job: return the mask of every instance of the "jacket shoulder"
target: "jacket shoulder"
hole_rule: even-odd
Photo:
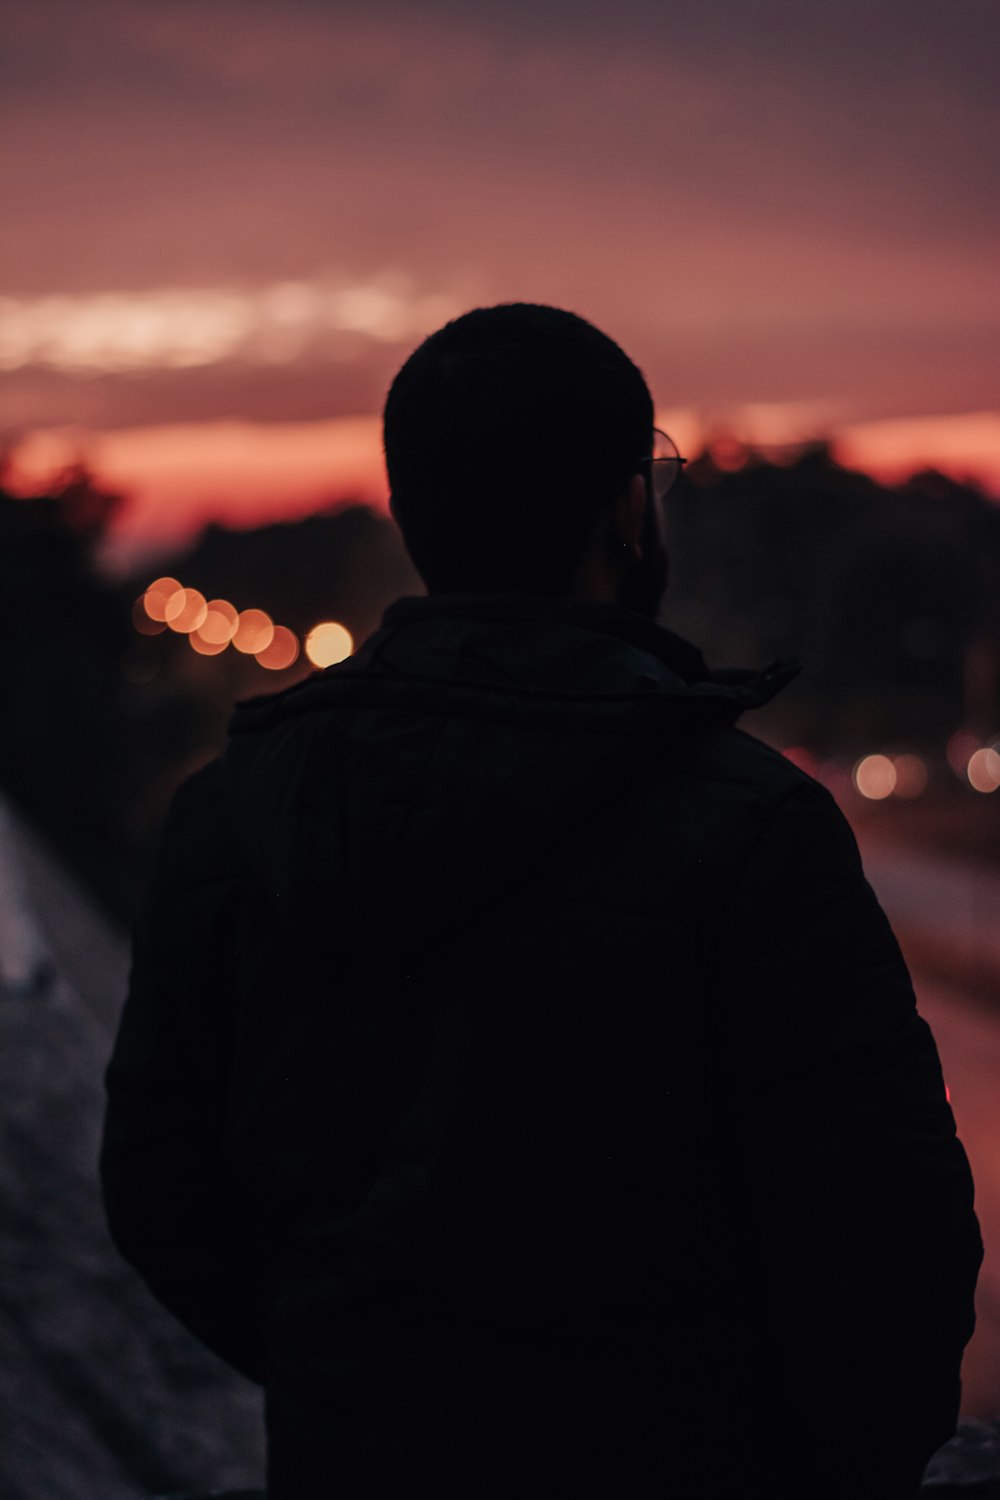
[[[796,793],[808,796],[814,794],[822,798],[830,798],[825,788],[776,749],[738,727],[728,727],[706,737],[698,751],[706,777],[721,786],[727,785],[744,790],[746,794],[774,806]]]
[[[242,873],[242,864],[225,800],[223,764],[221,759],[215,759],[192,774],[178,787],[171,801],[161,837],[154,884],[159,896],[174,894],[194,886],[237,877]]]
[[[734,855],[741,844],[748,848],[774,823],[793,822],[809,813],[808,821],[814,820],[854,843],[849,824],[829,791],[777,750],[740,729],[730,726],[693,736],[679,747],[669,766],[683,787],[685,799],[708,840],[714,832]]]

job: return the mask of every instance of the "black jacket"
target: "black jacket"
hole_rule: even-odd
[[[503,599],[400,600],[356,657],[276,696],[239,707],[225,754],[178,792],[136,944],[131,987],[111,1065],[101,1174],[115,1240],[165,1304],[228,1361],[267,1386],[271,1500],[340,1495],[561,1496],[587,1485],[626,1495],[908,1496],[928,1456],[952,1434],[980,1251],[969,1170],[900,952],[863,873],[852,834],[826,790],[732,723],[783,685],[790,672],[709,674],[694,647],[613,606]]]

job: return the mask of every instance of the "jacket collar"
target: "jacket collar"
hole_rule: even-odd
[[[438,595],[429,597],[409,596],[399,599],[385,611],[382,621],[383,628],[395,628],[431,620],[457,619],[486,623],[515,623],[533,620],[563,624],[615,637],[654,656],[689,685],[709,679],[711,675],[699,649],[679,635],[633,612],[616,605],[568,599],[504,594]]]
[[[612,604],[537,596],[500,594],[405,596],[390,606],[383,615],[382,628],[393,630],[424,621],[452,619],[502,624],[506,622],[549,621],[615,637],[655,657],[700,696],[728,698],[740,711],[765,705],[802,670],[795,657],[776,658],[761,669],[709,669],[700,650],[675,632],[627,609]]]
[[[690,713],[719,723],[732,722],[744,712],[769,702],[801,669],[794,659],[776,659],[761,670],[709,670],[700,651],[679,635],[619,606],[554,598],[505,595],[407,596],[387,608],[380,629],[344,662],[309,677],[278,694],[254,698],[238,704],[229,729],[238,734],[338,701],[345,705],[365,699],[388,684],[397,698],[414,693],[419,704],[426,693],[426,678],[383,669],[383,649],[413,625],[503,625],[539,621],[614,638],[658,660],[675,685],[662,692],[625,693],[623,699],[642,712]],[[560,694],[534,692],[535,713],[543,701],[553,713],[566,711]],[[476,693],[481,686],[447,677],[434,680],[448,692]],[[570,693],[574,703],[580,694]]]

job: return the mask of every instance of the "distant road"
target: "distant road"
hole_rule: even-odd
[[[865,870],[910,959],[919,1010],[934,1031],[960,1134],[972,1165],[985,1252],[977,1296],[977,1330],[966,1356],[963,1372],[963,1415],[1000,1417],[1000,874],[978,863],[863,837],[861,843]],[[921,955],[934,960],[930,972],[921,965]],[[955,979],[941,979],[950,970]]]
[[[924,979],[918,972],[914,977],[919,1010],[934,1032],[959,1132],[971,1164],[976,1187],[976,1207],[984,1239],[985,1257],[977,1292],[977,1330],[967,1352],[963,1369],[963,1416],[1000,1417],[1000,1016],[953,988]]]
[[[1000,872],[976,862],[913,847],[862,837],[861,846],[866,872],[893,924],[904,934],[912,933],[922,951],[934,953],[939,962],[949,963],[955,973],[976,974],[981,989],[984,981],[995,980],[995,999],[1000,1010]]]

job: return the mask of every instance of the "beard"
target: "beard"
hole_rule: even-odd
[[[669,576],[669,557],[654,505],[648,504],[644,513],[642,532],[640,538],[642,557],[634,563],[622,582],[617,601],[620,606],[654,621],[658,619]]]

